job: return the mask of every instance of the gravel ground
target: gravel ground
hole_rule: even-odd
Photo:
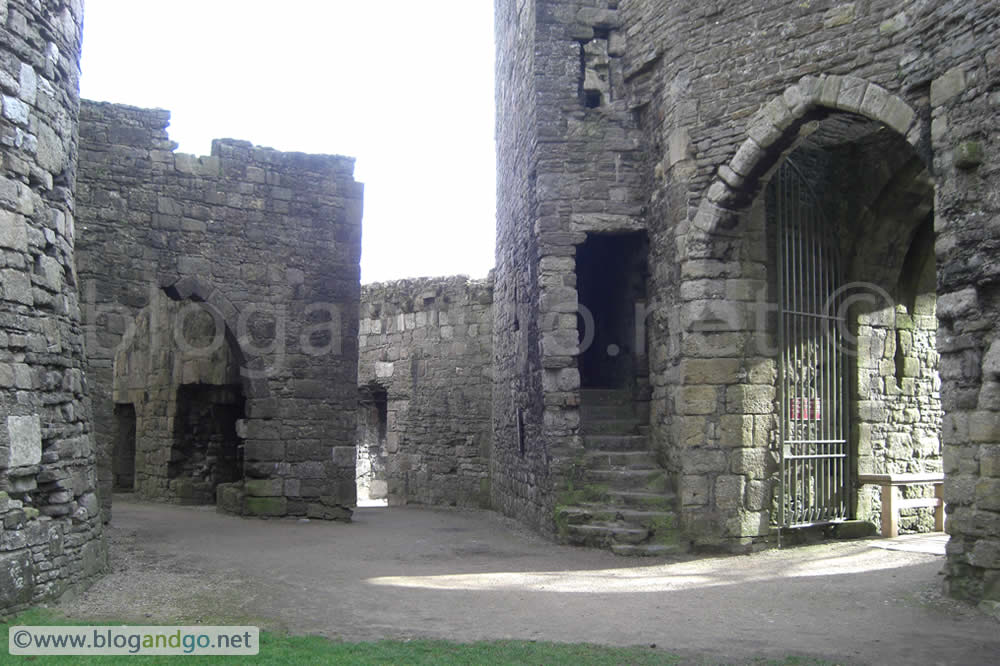
[[[624,645],[656,645],[671,652],[737,661],[755,657],[813,656],[848,663],[908,664],[995,663],[1000,652],[1000,624],[972,607],[940,596],[941,557],[912,543],[887,551],[884,541],[862,540],[766,551],[748,556],[709,557],[674,561],[621,558],[602,552],[553,545],[488,512],[408,508],[359,509],[352,524],[282,520],[249,520],[218,514],[212,509],[138,503],[116,497],[111,536],[111,573],[80,598],[59,604],[71,617],[149,623],[255,624],[267,628],[353,640],[424,637],[463,640],[525,639]]]

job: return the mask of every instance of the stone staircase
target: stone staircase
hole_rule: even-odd
[[[607,548],[620,555],[656,556],[684,552],[677,538],[675,500],[666,472],[658,463],[649,446],[648,413],[638,412],[630,391],[611,389],[582,389],[581,394],[581,427],[585,449],[578,481],[564,496],[555,513],[560,542],[576,545]]]

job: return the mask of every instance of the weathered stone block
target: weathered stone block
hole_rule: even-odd
[[[26,228],[23,216],[13,212],[4,210],[0,210],[0,248],[4,248],[20,252],[27,252],[28,248],[28,242]]]
[[[774,412],[775,389],[773,385],[759,385],[741,384],[728,387],[726,394],[726,408],[729,413],[758,414],[770,414]]]
[[[278,461],[284,460],[285,456],[285,444],[280,441],[256,440],[248,440],[245,445],[245,453],[247,461],[259,461],[263,462]]]
[[[332,452],[332,460],[335,465],[339,467],[348,467],[352,468],[355,466],[356,454],[356,448],[352,446],[353,447],[333,447]]]
[[[29,306],[34,305],[34,298],[32,293],[30,277],[25,273],[19,270],[0,270],[0,293],[3,299]]]
[[[975,486],[975,494],[974,494],[976,506],[980,509],[984,509],[994,511],[1000,511],[1000,479],[994,478],[983,478]]]
[[[969,434],[970,440],[974,442],[993,443],[1000,443],[1000,412],[978,410],[969,415]]]
[[[34,569],[30,552],[25,551],[11,554],[0,554],[0,608],[9,608],[30,602],[33,596],[35,583],[34,574]]]
[[[251,515],[262,516],[282,516],[287,514],[287,499],[284,497],[246,497],[245,504],[247,513]]]
[[[738,475],[721,475],[715,478],[715,492],[714,496],[716,508],[725,509],[731,509],[743,507],[743,497],[746,480],[744,476]]]
[[[681,477],[679,487],[681,504],[685,506],[693,506],[706,505],[709,500],[709,478],[702,475],[685,475]]]
[[[769,510],[771,505],[771,491],[772,483],[767,480],[749,480],[746,485],[746,509],[750,511],[758,511]]]
[[[937,313],[939,318],[949,320],[954,319],[971,314],[978,309],[978,297],[976,287],[969,286],[959,291],[943,294],[939,294],[937,300]]]
[[[846,25],[854,21],[856,14],[856,8],[855,3],[844,3],[833,7],[825,12],[823,19],[823,26],[828,29]]]
[[[770,450],[762,448],[741,448],[733,450],[730,455],[732,473],[744,475],[751,478],[760,479],[766,478],[770,474],[772,460]]]
[[[931,89],[930,100],[933,107],[939,106],[947,102],[964,91],[966,86],[966,80],[964,70],[958,66],[949,70],[942,75],[931,82]]]
[[[964,141],[957,145],[954,152],[954,163],[957,168],[962,169],[973,169],[982,164],[985,159],[982,146],[978,141]]]
[[[242,483],[230,483],[226,484],[220,484],[216,489],[216,505],[219,510],[238,515],[241,515],[244,511],[244,501],[245,495],[242,487]]]
[[[694,384],[702,385],[721,384],[734,384],[741,380],[741,367],[743,362],[739,359],[687,359],[682,362],[681,367],[682,382],[687,385]]]
[[[41,429],[39,417],[35,416],[8,416],[7,421],[9,448],[8,458],[5,462],[5,467],[17,467],[35,465],[41,462]]]
[[[306,515],[310,518],[316,519],[331,520],[346,522],[351,522],[353,512],[349,507],[341,506],[331,503],[309,503],[307,507]]]
[[[730,447],[743,447],[752,444],[754,440],[754,419],[753,415],[735,414],[725,414],[720,417],[719,443],[723,446]]]
[[[700,415],[716,413],[719,401],[717,387],[710,386],[684,386],[679,389],[677,395],[677,410],[679,414]]]
[[[725,451],[714,449],[697,448],[684,451],[681,457],[681,461],[685,474],[697,474],[722,473],[727,470],[727,457]]]
[[[976,541],[968,560],[971,565],[988,569],[1000,569],[1000,539],[981,539]]]
[[[1000,477],[1000,445],[984,446],[980,453],[979,468],[981,476],[986,477]],[[945,449],[946,461],[949,453],[954,457],[953,447],[949,447]],[[958,466],[952,465],[952,469],[945,472],[952,471]]]
[[[946,478],[944,485],[944,494],[945,502],[951,505],[967,505],[972,503],[976,495],[976,485],[977,481],[976,477],[969,475],[955,475]],[[984,494],[989,490],[984,487]]]
[[[273,479],[259,479],[247,480],[245,484],[245,494],[252,497],[279,497],[284,495],[284,484],[283,480],[279,478]]]

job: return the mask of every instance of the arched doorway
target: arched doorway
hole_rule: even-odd
[[[721,165],[689,223],[678,227],[680,312],[676,339],[657,340],[658,355],[676,348],[679,359],[673,403],[665,405],[670,423],[668,457],[675,464],[684,529],[694,545],[742,550],[780,535],[780,527],[836,523],[853,517],[877,524],[878,506],[875,489],[858,483],[860,473],[941,470],[941,402],[934,337],[932,257],[928,226],[933,224],[934,187],[928,176],[926,132],[921,119],[903,100],[872,83],[849,76],[807,77],[762,108],[749,124],[746,137],[728,164]],[[821,310],[796,310],[796,303],[779,300],[779,265],[773,191],[789,163],[798,166],[800,191],[809,193],[812,203],[793,200],[792,215],[807,209],[821,211],[812,222],[825,251],[840,255],[839,275],[831,269],[824,273],[822,289],[815,289],[817,272],[809,261],[799,261],[799,294],[821,302]],[[824,351],[826,360],[807,370],[788,367],[798,361],[779,343],[779,315],[785,308],[813,320],[813,332],[800,337],[801,342],[829,338],[815,322],[815,314],[831,312],[830,323],[842,336],[831,348],[846,351],[846,357]],[[835,392],[796,391],[825,379],[835,360],[844,388]],[[816,481],[812,465],[833,469],[832,455],[844,461],[841,477]],[[931,519],[919,513],[904,518],[904,526],[923,530]],[[800,379],[799,386],[780,386],[779,371]],[[823,419],[840,417],[843,431],[828,437],[833,424]],[[795,432],[812,430],[797,452]],[[825,440],[839,440],[845,450],[835,453]]]
[[[184,504],[215,504],[220,486],[244,481],[244,424],[246,400],[241,375],[238,351],[222,320],[207,304],[190,299],[176,300],[160,291],[139,315],[114,360],[114,393],[117,439],[113,463],[117,490],[134,490],[140,498]]]
[[[779,462],[772,511],[773,525],[789,527],[838,522],[856,518],[878,523],[881,506],[872,488],[858,482],[863,475],[941,472],[941,404],[936,345],[935,272],[933,249],[933,186],[923,162],[903,137],[876,121],[843,112],[814,121],[771,173],[763,193],[769,261],[768,288],[777,311],[775,322],[777,360],[775,453]],[[935,527],[932,512],[913,507],[901,517],[902,528],[925,532]],[[903,488],[904,497],[915,499],[933,490],[917,484]]]

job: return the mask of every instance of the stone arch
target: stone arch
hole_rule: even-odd
[[[178,288],[170,286],[154,292],[148,304],[135,317],[116,349],[112,370],[112,401],[116,418],[112,430],[117,446],[110,462],[115,471],[131,476],[128,487],[145,499],[187,504],[210,504],[216,501],[218,489],[225,485],[242,484],[246,474],[244,456],[249,408],[247,390],[266,396],[268,389],[266,378],[242,372],[245,354],[232,330],[236,320],[226,321],[222,313],[229,300],[218,290],[209,291],[204,283],[187,282]],[[201,315],[191,317],[191,306]]]
[[[926,156],[929,152],[917,113],[907,102],[876,84],[854,76],[822,75],[804,77],[766,105],[751,119],[746,131],[746,137],[732,158],[719,168],[691,223],[693,237],[738,234],[739,212],[751,203],[758,193],[762,178],[779,162],[782,155],[792,150],[808,124],[815,116],[840,111],[880,122],[903,136],[918,154]],[[694,243],[684,244],[683,260],[692,255]]]
[[[776,339],[768,338],[773,314],[768,308],[767,255],[747,255],[747,233],[758,233],[764,213],[756,208],[767,181],[785,158],[817,131],[836,125],[887,128],[899,145],[912,148],[907,175],[926,179],[930,150],[923,124],[912,106],[878,85],[856,77],[825,75],[805,77],[766,104],[748,123],[742,143],[728,161],[719,167],[692,218],[678,229],[679,273],[679,301],[676,342],[680,360],[674,394],[669,400],[675,417],[671,427],[671,460],[677,461],[679,494],[694,507],[683,510],[685,528],[695,540],[714,545],[720,536],[733,548],[747,547],[754,539],[766,537],[769,530],[769,496],[776,462],[772,457],[777,378]],[[872,207],[867,216],[877,218],[878,208],[897,194],[890,182],[860,205]]]
[[[172,281],[161,281],[161,287],[166,295],[174,301],[190,300],[204,304],[216,316],[224,323],[226,336],[238,358],[241,368],[241,379],[245,395],[249,399],[264,399],[269,397],[271,393],[266,373],[266,360],[249,354],[240,337],[240,312],[224,292],[213,284],[197,276],[189,276]]]

